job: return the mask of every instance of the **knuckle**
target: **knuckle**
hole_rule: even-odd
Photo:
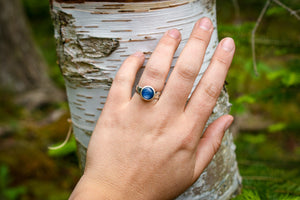
[[[179,43],[175,40],[170,38],[163,37],[165,38],[162,38],[160,42],[158,44],[153,53],[154,54],[158,56],[167,55],[173,54],[175,51],[178,44]]]
[[[177,41],[170,37],[163,37],[160,41],[159,45],[163,46],[161,47],[165,47],[169,48],[170,46],[174,46],[177,42]]]
[[[215,61],[222,64],[222,65],[226,65],[227,67],[228,63],[228,60],[225,58],[220,56],[216,56],[212,59]]]
[[[196,140],[195,135],[194,133],[190,132],[188,133],[186,133],[183,137],[180,143],[180,145],[182,149],[193,150],[195,145],[194,145]]]
[[[113,81],[114,84],[124,84],[125,81],[126,83],[129,79],[129,77],[124,74],[120,73],[116,75]]]
[[[210,84],[206,84],[204,87],[204,91],[207,96],[214,100],[218,98],[219,96],[219,95],[221,88],[220,88],[216,85],[212,83]]]
[[[124,65],[125,64],[130,65],[138,62],[139,59],[137,59],[139,58],[133,55],[130,55],[130,56],[126,58],[123,64]]]
[[[218,140],[214,141],[212,144],[211,142],[211,147],[213,151],[214,154],[218,152],[219,148],[221,145],[221,140]]]
[[[177,72],[181,78],[185,80],[189,80],[194,79],[197,75],[197,70],[193,67],[189,65],[185,66],[184,68],[184,66],[180,67]]]
[[[209,40],[206,40],[208,39],[202,37],[201,35],[193,34],[192,34],[190,39],[192,40],[196,40],[196,41],[204,46],[208,46],[209,42]]]
[[[146,69],[146,74],[150,79],[154,79],[157,80],[155,79],[161,80],[163,78],[163,74],[159,68],[157,66],[155,67],[151,65],[149,66],[147,66]]]

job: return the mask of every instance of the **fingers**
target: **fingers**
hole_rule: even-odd
[[[203,18],[196,23],[189,39],[180,56],[170,77],[162,95],[159,101],[167,101],[170,108],[176,108],[180,110],[184,108],[189,94],[193,86],[194,81],[198,74],[204,57],[206,49],[209,43],[211,35],[213,31],[213,26],[211,21],[207,18]]]
[[[221,41],[216,50],[213,56],[210,64],[192,95],[186,107],[185,111],[187,115],[197,123],[202,122],[202,128],[206,122],[206,121],[212,112],[212,110],[215,105],[221,91],[223,87],[224,82],[233,57],[235,48],[234,41],[230,38],[226,38]]]
[[[196,157],[194,180],[197,180],[198,178],[206,167],[210,162],[218,150],[220,146],[225,132],[233,122],[233,117],[230,115],[224,115],[219,118],[212,123],[208,127],[201,138],[197,148]]]
[[[179,31],[176,29],[172,29],[165,33],[164,35],[159,42],[156,48],[153,52],[146,66],[141,78],[139,82],[139,86],[143,87],[146,86],[151,86],[157,91],[162,91],[173,59],[173,56],[179,44],[181,39],[181,35]]]
[[[144,61],[144,54],[141,52],[136,52],[136,53],[128,57],[123,63],[117,73],[112,84],[108,97],[107,103],[119,104],[130,100],[131,99],[132,89],[136,75],[138,71],[142,65]]]

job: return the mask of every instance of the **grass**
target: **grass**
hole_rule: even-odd
[[[256,200],[263,199],[261,200],[290,199],[297,199],[300,195],[300,172],[297,166],[300,166],[299,152],[298,154],[286,148],[284,148],[285,142],[274,139],[273,133],[261,133],[257,134],[249,133],[240,133],[240,134],[235,142],[237,146],[237,150],[236,150],[239,167],[240,172],[243,178],[243,189],[242,194],[234,199],[239,200],[244,200],[251,199]]]

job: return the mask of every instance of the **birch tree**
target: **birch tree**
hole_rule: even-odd
[[[105,1],[89,0],[53,0],[50,5],[55,28],[55,35],[60,67],[65,80],[75,137],[78,145],[78,151],[81,168],[84,168],[86,152],[89,140],[106,100],[107,95],[117,70],[125,58],[137,51],[142,51],[146,56],[146,62],[164,32],[173,28],[180,30],[182,35],[182,41],[174,57],[171,69],[175,64],[179,54],[185,45],[194,24],[198,19],[205,16],[211,19],[215,27],[201,70],[196,80],[195,85],[201,78],[209,63],[213,53],[218,43],[215,3],[215,0],[165,0],[161,1],[141,0],[110,0]],[[226,131],[221,147],[214,158],[195,184],[182,194],[178,199],[205,199],[216,200],[229,199],[240,191],[241,181],[235,157],[235,147],[231,133]],[[231,104],[228,99],[228,95],[224,87],[207,125],[221,116],[229,112]],[[137,75],[137,80],[142,72]]]

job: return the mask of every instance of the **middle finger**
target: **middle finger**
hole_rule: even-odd
[[[176,110],[182,110],[183,112],[188,97],[191,91],[194,82],[198,74],[205,55],[205,52],[210,40],[211,35],[213,31],[213,27],[212,23],[209,18],[201,18],[195,25],[188,41],[178,59],[174,69],[170,76],[168,81],[162,94],[160,98],[160,102],[163,103],[167,102],[166,104],[170,109],[177,108]]]

